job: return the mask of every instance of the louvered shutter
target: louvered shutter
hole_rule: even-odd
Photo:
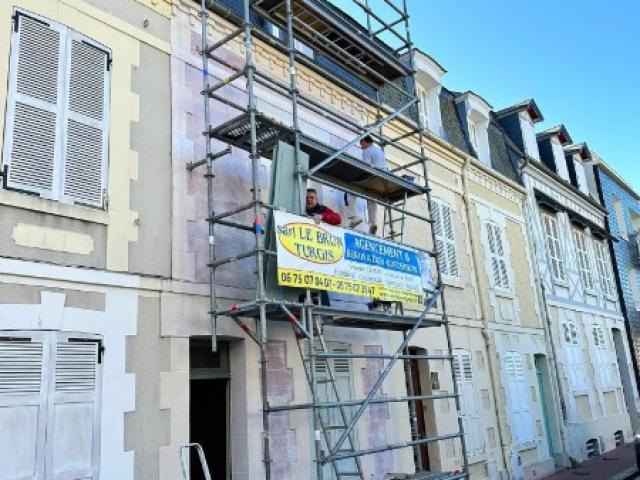
[[[452,352],[454,359],[454,377],[456,381],[460,398],[460,414],[462,418],[467,453],[472,456],[480,454],[484,452],[484,440],[482,424],[478,408],[478,404],[473,379],[472,357],[469,351],[462,349],[456,349]]]
[[[556,218],[545,214],[543,217],[543,221],[545,232],[548,253],[550,260],[554,278],[558,280],[565,281],[566,279],[566,273],[563,259],[561,253]]]
[[[503,241],[502,230],[499,226],[491,222],[486,222],[485,225],[489,249],[489,254],[494,285],[499,288],[509,289],[510,285],[508,274],[505,252]]]
[[[64,151],[64,169],[63,188],[64,196],[73,202],[98,207],[103,207],[103,194],[105,186],[108,142],[108,102],[109,58],[107,52],[92,44],[85,38],[74,32],[70,32],[68,44],[68,95],[66,109],[66,143]]]
[[[533,421],[531,414],[529,389],[527,385],[524,373],[524,368],[522,354],[515,352],[506,352],[504,356],[503,364],[507,379],[507,389],[509,397],[508,401],[511,415],[510,414],[512,432],[515,440],[518,445],[529,443],[535,440],[535,435]]]
[[[46,402],[47,377],[45,359],[48,355],[48,347],[41,337],[43,335],[35,332],[33,336],[17,336],[0,340],[0,479],[44,479],[45,431],[47,413]]]
[[[351,360],[343,358],[333,358],[328,360],[332,366],[335,382],[335,388],[338,394],[337,396],[331,383],[326,360],[316,362],[316,370],[318,382],[318,397],[320,402],[336,402],[338,398],[342,401],[352,400],[352,377]],[[321,409],[320,414],[324,425],[328,427],[330,448],[334,446],[344,430],[345,425],[339,407]],[[342,342],[327,342],[327,350],[334,353],[350,353],[350,346]],[[337,462],[339,470],[351,472],[357,470],[353,459],[345,459]],[[325,479],[336,480],[335,473],[329,464],[325,469]],[[348,439],[342,446],[340,452],[355,448]],[[348,422],[353,414],[353,407],[344,408]],[[320,345],[316,342],[316,349],[320,351]]]
[[[441,207],[444,238],[445,236],[446,253],[445,251],[448,267],[450,277],[458,277],[459,274],[455,242],[454,229],[452,219],[451,209],[449,205],[442,203]]]
[[[61,72],[63,67],[65,28],[24,15],[16,12],[17,29],[13,31],[9,81],[7,116],[3,159],[8,167],[7,187],[37,193],[45,197],[52,197],[58,188],[58,167],[62,137],[61,130],[61,111],[63,99],[63,85]]]
[[[47,434],[51,441],[48,447],[47,470],[51,478],[97,479],[98,463],[97,457],[99,437],[98,386],[100,381],[98,363],[99,345],[97,341],[90,341],[71,338],[67,335],[60,334],[54,348],[54,359],[53,388],[49,400],[49,422]]]
[[[455,278],[459,276],[459,273],[451,208],[447,203],[439,199],[434,198],[431,202],[431,216],[434,223],[433,225],[435,236],[436,247],[442,275]]]

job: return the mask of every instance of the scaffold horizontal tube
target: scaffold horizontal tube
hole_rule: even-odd
[[[374,353],[356,353],[320,352],[313,354],[318,358],[347,358],[360,359],[358,358],[367,359],[389,359],[394,358],[394,354]],[[452,356],[444,355],[398,355],[397,358],[403,360],[450,360]]]
[[[404,396],[402,397],[386,397],[373,399],[367,404],[377,404],[398,403],[416,401],[430,401],[444,399],[455,398],[455,394],[436,394],[434,395]],[[365,398],[360,400],[355,400],[336,402],[322,402],[315,405],[316,408],[327,409],[341,407],[351,407],[361,405],[367,400]],[[314,408],[314,403],[307,403],[303,404],[294,404],[269,407],[268,411],[273,412],[279,412],[297,410],[302,410]]]
[[[244,68],[239,71],[235,73],[215,84],[210,86],[204,90],[203,90],[202,94],[208,96],[214,92],[227,85],[228,85],[235,80],[245,75],[246,71],[246,68]]]
[[[231,153],[231,148],[230,146],[225,149],[219,152],[209,154],[206,158],[199,160],[195,162],[189,162],[186,168],[190,171],[206,163],[208,159],[215,160],[224,156]]]
[[[233,39],[240,34],[244,32],[244,27],[240,27],[224,37],[219,41],[209,45],[201,52],[201,54],[208,55],[219,48],[226,43],[230,42]]]
[[[258,250],[252,250],[250,251],[233,256],[227,257],[212,263],[209,263],[208,266],[212,268],[216,268],[222,265],[230,263],[254,256],[258,253]],[[266,255],[276,256],[276,251],[265,250],[261,252]]]
[[[329,455],[324,458],[324,463],[331,461],[337,461],[345,459],[363,456],[377,453],[420,445],[438,442],[463,436],[463,433],[457,433],[414,440],[405,442],[401,442],[384,446],[344,453],[340,453],[335,455]],[[466,474],[461,474],[462,476],[457,478],[462,478],[466,476]]]

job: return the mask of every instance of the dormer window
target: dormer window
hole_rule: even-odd
[[[472,146],[477,153],[478,150],[478,139],[477,128],[475,124],[472,120],[468,120],[469,130],[469,136],[470,142]]]
[[[417,73],[416,77],[418,84],[416,92],[419,100],[419,111],[422,124],[424,128],[439,136],[443,135],[440,104],[440,94],[442,87],[442,78],[446,71],[432,58],[420,51],[415,51],[415,65]]]
[[[537,143],[533,122],[528,112],[524,111],[519,116],[525,153],[536,160],[540,160],[540,156]]]
[[[585,166],[582,162],[590,157],[590,152],[584,143],[580,144],[567,146],[564,150],[567,155],[566,160],[568,162],[567,166],[569,170],[573,169],[575,177],[575,182],[574,184],[583,194],[590,195]]]
[[[466,127],[468,140],[474,154],[479,161],[491,168],[491,162],[488,135],[488,129],[490,118],[491,106],[482,98],[472,92],[468,92],[456,98],[456,102],[460,111],[462,117],[466,119]]]
[[[556,165],[557,171],[556,173],[565,181],[570,182],[570,178],[568,170],[562,145],[557,137],[553,137],[551,140],[551,146]]]

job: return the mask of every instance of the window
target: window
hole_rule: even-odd
[[[469,131],[469,138],[472,146],[477,154],[478,154],[478,134],[476,125],[470,120],[468,121]]]
[[[580,273],[584,288],[589,291],[593,291],[595,287],[593,273],[587,246],[587,236],[581,231],[574,229],[573,234]]]
[[[565,343],[571,345],[578,345],[579,343],[577,328],[576,324],[568,322],[562,324]]]
[[[525,113],[520,115],[520,122],[522,131],[524,147],[527,154],[535,159],[540,160],[540,158],[534,126],[532,122],[529,117],[529,113]]]
[[[488,239],[491,266],[493,278],[494,287],[508,290],[510,287],[510,281],[509,281],[503,237],[503,231],[498,225],[492,222],[486,222],[485,226]]]
[[[294,37],[294,48],[299,52],[308,57],[314,58],[314,50],[310,46],[306,44]],[[275,37],[281,40],[286,43],[286,35],[285,31],[276,25],[271,24],[271,34]]]
[[[574,157],[573,161],[574,163],[574,167],[576,175],[576,179],[578,186],[579,190],[583,193],[589,195],[589,190],[586,176],[585,167],[583,163]]]
[[[0,423],[3,427],[0,443],[3,460],[0,464],[0,478],[98,478],[100,425],[99,399],[101,382],[100,345],[98,338],[88,338],[77,334],[39,331],[35,332],[10,332],[11,337],[0,337]]]
[[[606,348],[606,342],[604,334],[604,331],[602,327],[598,325],[594,325],[592,328],[592,336],[594,344],[597,348]]]
[[[433,225],[436,241],[436,248],[438,252],[438,258],[442,275],[451,278],[457,278],[459,274],[457,259],[456,246],[450,205],[439,199],[434,198],[431,202],[431,215],[434,222]]]
[[[454,371],[453,371],[460,397],[460,404],[463,427],[466,437],[466,446],[468,455],[472,456],[480,454],[484,452],[484,445],[483,428],[478,407],[478,401],[473,382],[473,378],[472,357],[469,351],[462,349],[454,349],[452,353],[453,357]]]
[[[566,281],[566,273],[565,266],[561,251],[556,217],[549,214],[543,214],[542,216],[548,254],[552,273],[555,280]]]
[[[604,241],[594,241],[593,243],[594,247],[597,267],[602,287],[602,291],[606,296],[613,297],[615,293],[610,265],[609,257]]]
[[[525,378],[522,354],[514,351],[504,353],[503,366],[507,382],[507,392],[509,401],[511,417],[511,426],[515,441],[518,445],[522,445],[535,441],[535,431],[530,404],[530,397],[529,388]]]
[[[567,182],[571,181],[562,145],[557,137],[558,136],[554,136],[551,141],[552,150],[557,170],[558,175]]]
[[[616,222],[618,230],[618,235],[627,241],[629,238],[628,232],[627,230],[624,212],[622,204],[619,198],[613,196],[613,204]]]
[[[420,102],[419,110],[420,112],[420,117],[422,121],[423,127],[429,129],[428,105],[428,98],[427,91],[422,88],[418,87],[417,90]]]
[[[636,310],[640,310],[640,287],[638,282],[637,271],[633,266],[629,266],[627,271],[628,279],[633,299],[635,308]]]
[[[36,194],[45,198],[103,208],[108,146],[108,120],[110,55],[105,49],[91,40],[66,27],[16,12],[12,42],[5,140],[3,157],[8,170],[7,187]]]

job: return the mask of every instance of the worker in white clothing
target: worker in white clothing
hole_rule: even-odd
[[[363,150],[362,158],[363,162],[382,170],[386,170],[386,160],[383,149],[375,145],[371,136],[368,135],[361,139],[359,146]],[[349,228],[354,228],[362,223],[362,219],[358,214],[356,204],[357,197],[351,194],[345,194],[346,211]],[[371,201],[367,201],[368,218],[369,226],[369,233],[375,235],[378,229],[377,220],[377,203]]]

